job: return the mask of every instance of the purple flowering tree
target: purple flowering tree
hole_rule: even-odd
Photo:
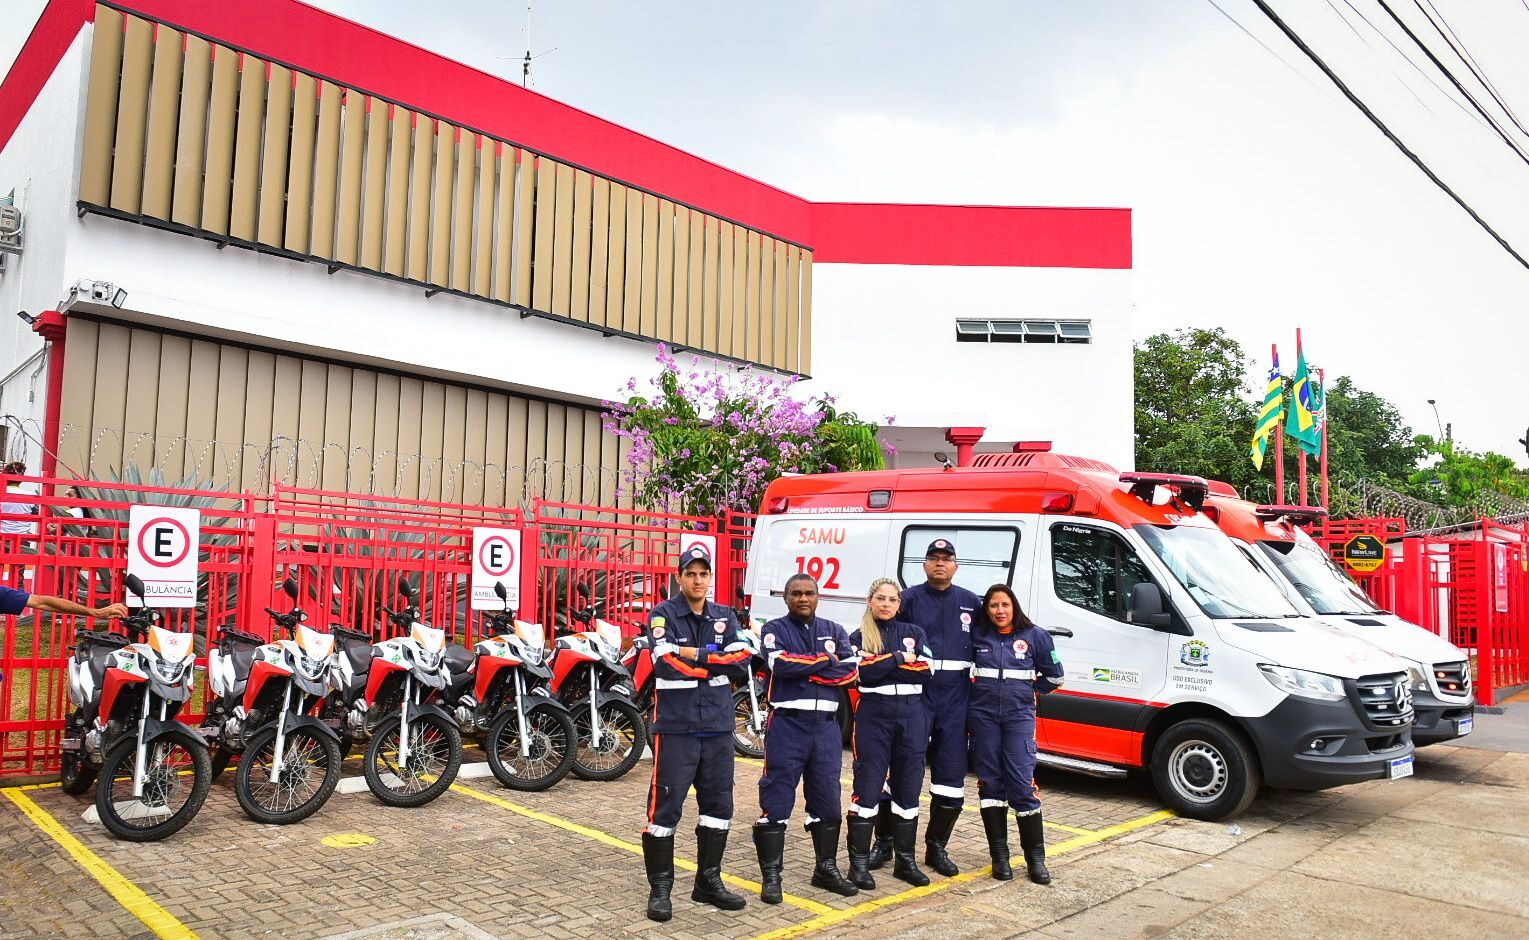
[[[656,357],[661,370],[644,391],[635,378],[626,384],[627,400],[607,403],[604,428],[631,443],[625,481],[638,504],[646,508],[702,516],[718,515],[724,510],[756,511],[768,484],[783,473],[812,473],[885,468],[887,452],[875,438],[877,425],[835,408],[832,395],[804,401],[790,395],[797,378],[759,372],[749,367],[729,375],[705,369],[696,357],[684,368],[661,343]]]

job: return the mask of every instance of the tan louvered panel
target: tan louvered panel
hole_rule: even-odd
[[[297,436],[302,398],[303,359],[278,353],[274,357],[272,389],[269,393],[269,426],[267,439],[271,442],[272,475],[279,479],[291,479],[304,464],[304,454]]]
[[[80,473],[88,472],[93,438],[93,407],[97,382],[110,380],[98,372],[98,325],[94,322],[70,316],[66,321],[67,339],[59,417],[60,424],[58,457],[62,468],[77,468]]]
[[[547,406],[545,402],[532,400],[527,402],[527,412],[524,426],[526,430],[526,441],[523,462],[525,469],[525,486],[533,496],[539,496],[545,490],[546,480],[546,448]]]
[[[558,501],[567,501],[564,484],[567,476],[566,431],[566,407],[558,404],[548,402],[545,406],[546,416],[545,443],[543,452],[545,472],[544,492],[547,498]]]
[[[460,482],[457,488],[458,498],[463,502],[474,505],[484,505],[484,498],[486,478],[485,465],[489,459],[486,443],[489,431],[487,424],[489,395],[481,389],[470,389],[466,391],[463,425],[463,446],[462,457],[464,464]],[[482,156],[484,163],[491,163],[492,153],[492,141],[487,141]]]
[[[515,209],[515,150],[507,144],[496,143],[495,164],[496,213],[493,223],[493,258],[492,297],[503,302],[510,302],[514,259]]]
[[[496,143],[492,138],[476,137],[475,141],[477,166],[476,193],[476,218],[471,222],[472,274],[471,290],[474,294],[484,297],[494,296],[493,285],[495,182],[496,174]]]
[[[371,370],[356,368],[351,372],[350,389],[350,405],[348,411],[348,452],[350,456],[349,490],[370,493],[378,492],[373,475],[376,462],[375,435],[378,399],[377,388],[379,375]]]
[[[462,489],[467,469],[464,465],[467,429],[466,420],[468,392],[463,386],[449,384],[444,386],[444,410],[441,424],[442,439],[439,451],[441,458],[441,475],[440,499],[454,501],[462,500]]]
[[[429,266],[428,281],[433,285],[448,286],[451,270],[452,196],[455,173],[457,128],[442,122],[437,125],[435,142],[435,170],[433,187],[415,188],[411,193],[411,201],[416,198],[431,206],[429,244]]]
[[[688,321],[691,303],[689,292],[690,281],[688,267],[690,259],[690,220],[693,210],[677,205],[674,226],[673,311],[671,321],[671,334],[674,341],[683,343],[688,331]]]
[[[800,327],[801,309],[800,281],[801,273],[801,249],[793,245],[788,245],[787,250],[785,325],[786,323],[786,358],[782,366],[793,372],[799,372],[801,359],[800,353],[801,333]]]
[[[257,238],[263,244],[281,247],[285,229],[285,197],[289,168],[289,150],[292,116],[292,73],[283,67],[271,65],[268,81],[265,130],[258,210],[259,218]]]
[[[767,365],[775,365],[773,325],[772,321],[774,282],[774,259],[773,240],[759,236],[759,290],[760,294],[759,307],[757,361]]]
[[[114,149],[111,172],[110,207],[127,212],[137,213],[141,210],[146,125],[153,54],[153,25],[141,19],[128,18],[123,57],[120,94],[117,103]]]
[[[639,300],[639,323],[636,333],[650,337],[656,335],[656,311],[658,255],[658,218],[659,200],[653,195],[644,193],[641,198],[643,223],[642,238],[642,263],[639,287],[641,292]]]
[[[745,231],[745,266],[742,281],[744,292],[744,358],[756,362],[760,361],[760,320],[761,276],[760,235],[751,231]]]
[[[510,434],[509,399],[505,396],[495,394],[487,396],[484,424],[485,430],[484,459],[485,468],[482,496],[485,506],[506,505],[506,496],[504,478],[508,463],[508,443]]]
[[[609,225],[608,229],[604,324],[615,330],[622,329],[622,303],[626,269],[627,187],[612,182],[609,187]]]
[[[366,187],[368,117],[366,96],[354,91],[343,91],[343,98],[340,161],[340,175],[337,198],[334,241],[335,247],[334,261],[352,265],[359,262],[362,224],[362,208]]]
[[[620,478],[618,474],[626,470],[626,466],[618,461],[618,444],[621,439],[605,432],[601,437],[599,451],[600,460],[598,465],[605,471],[601,474],[598,493],[598,504],[602,506],[614,505]]]
[[[474,188],[477,175],[476,156],[476,136],[463,129],[459,134],[455,149],[455,175],[453,189],[449,202],[451,221],[451,236],[449,281],[445,282],[451,289],[466,292],[472,290],[472,235],[475,206]]]
[[[276,472],[269,462],[279,459],[279,455],[271,452],[275,398],[277,357],[269,352],[252,350],[248,353],[245,371],[245,396],[233,407],[243,406],[244,441],[252,443],[255,459],[244,459],[241,477],[241,489],[264,493]]]
[[[435,144],[436,126],[434,119],[395,108],[391,140],[407,139],[411,141],[406,153],[395,146],[389,154],[388,224],[384,250],[385,268],[389,273],[403,274],[415,281],[428,280],[431,225],[431,203],[430,192],[436,154]]]
[[[98,328],[96,372],[91,410],[91,422],[86,444],[89,449],[89,476],[107,480],[112,472],[121,473],[121,458],[104,447],[96,447],[95,441],[100,429],[110,429],[120,432],[124,425],[127,391],[129,380],[130,330],[123,326],[103,322]]]
[[[110,202],[113,152],[115,141],[124,38],[123,16],[116,11],[97,4],[96,8],[88,83],[79,197],[84,202],[104,206]]]
[[[365,156],[359,266],[374,270],[382,270],[383,247],[386,230],[386,203],[390,187],[388,160],[392,150],[394,125],[391,119],[392,106],[380,99],[370,97],[366,125]],[[405,124],[401,133],[409,133],[413,130]]]
[[[212,444],[216,441],[217,393],[220,385],[219,368],[220,344],[204,340],[192,340],[190,344],[188,383],[189,390],[184,421],[186,441],[184,460],[180,468],[170,467],[167,476],[178,469],[180,479],[193,475],[199,480],[213,479],[215,485],[225,485],[231,475],[227,466],[219,466],[219,462],[230,457]]]
[[[512,303],[524,307],[530,307],[532,302],[532,258],[536,188],[535,156],[523,150],[516,150],[517,169],[515,179],[516,204],[514,232],[515,257],[512,293]]]
[[[174,181],[176,137],[179,118],[179,102],[183,62],[182,33],[160,26],[155,37],[145,150],[142,213],[152,218],[170,219]]]
[[[312,478],[317,464],[321,465],[323,458],[322,451],[325,434],[326,391],[329,368],[322,362],[301,358],[282,356],[278,363],[278,377],[284,375],[287,361],[296,362],[297,401],[295,421],[291,424],[274,424],[274,432],[294,438],[298,457],[296,478],[300,485],[315,485],[320,482]]]
[[[771,241],[775,258],[774,267],[775,277],[770,318],[773,335],[773,349],[772,364],[779,368],[787,368],[790,354],[788,349],[787,306],[787,292],[794,285],[789,282],[788,274],[791,270],[789,251],[794,250],[784,242]]]
[[[333,491],[354,491],[351,445],[353,427],[351,418],[353,374],[358,370],[336,364],[327,364],[328,373],[325,390],[324,430],[321,479],[322,488]],[[338,443],[339,447],[327,447],[328,442]]]
[[[179,224],[194,227],[202,227],[203,173],[206,150],[212,75],[212,47],[207,41],[195,36],[187,36],[184,62],[181,80],[171,215],[171,220]]]
[[[146,330],[129,330],[128,367],[123,418],[121,423],[122,439],[132,447],[154,432],[159,399],[159,384],[161,334]]]
[[[573,222],[573,200],[574,172],[570,166],[558,165],[555,172],[555,188],[551,276],[552,280],[549,310],[558,316],[571,316],[571,289],[574,227]]]
[[[584,473],[579,501],[587,504],[597,501],[600,497],[600,479],[602,470],[610,471],[615,468],[604,468],[600,461],[600,450],[601,438],[606,436],[603,430],[603,419],[600,413],[592,410],[584,410],[584,436],[581,454],[581,461],[587,469]]]
[[[402,377],[380,372],[376,379],[372,452],[373,456],[373,473],[375,492],[390,494],[396,493],[400,461],[398,447]]]
[[[637,189],[628,187],[625,191],[625,203],[624,276],[622,280],[622,330],[635,334],[640,332],[640,310],[642,267],[642,204],[643,194]]]
[[[448,471],[443,465],[442,457],[444,442],[447,431],[445,424],[445,387],[438,382],[426,381],[422,387],[422,403],[420,421],[419,468],[420,476],[418,489],[408,494],[432,500],[442,500],[444,476]]]
[[[526,484],[526,474],[530,402],[521,398],[514,398],[509,401],[508,445],[506,453],[506,485],[505,500],[507,504],[518,505],[522,503]]]
[[[417,378],[404,377],[400,379],[397,415],[397,436],[394,451],[397,455],[396,487],[400,495],[419,493],[422,478],[420,464],[421,446],[421,421],[424,398],[424,383]]]
[[[707,217],[704,221],[704,232],[702,274],[702,317],[703,329],[700,348],[715,352],[720,352],[718,301],[718,268],[719,232],[718,220]]]
[[[715,349],[720,354],[733,355],[735,330],[734,325],[733,281],[734,269],[734,233],[735,227],[731,222],[719,222],[718,243],[718,337]]]
[[[801,316],[800,339],[800,362],[798,372],[811,375],[812,312],[812,253],[804,251],[802,256],[801,275]]]
[[[245,397],[252,392],[248,383],[249,350],[221,344],[218,348],[218,385],[208,394],[216,398],[216,412],[212,439],[220,445],[225,463],[219,466],[219,478],[229,480],[231,488],[243,488],[246,469],[258,463],[258,459],[241,443],[250,440],[245,435]]]
[[[556,188],[556,167],[552,160],[537,158],[535,174],[534,218],[534,254],[531,275],[532,292],[531,305],[534,310],[547,311],[551,309],[554,278],[553,259]]]
[[[313,219],[315,195],[314,190],[315,154],[318,131],[318,98],[317,81],[307,74],[297,73],[294,78],[290,153],[291,157],[287,183],[287,201],[283,246],[288,250],[308,255]]]
[[[589,299],[590,295],[593,182],[593,176],[584,170],[575,170],[573,184],[573,232],[571,286],[569,314],[574,320],[587,321],[589,317]]]
[[[234,175],[229,234],[236,238],[253,241],[257,234],[257,206],[261,165],[261,141],[263,132],[266,90],[265,63],[246,55],[241,57],[236,139],[234,151]]]
[[[606,323],[609,245],[610,233],[610,182],[602,177],[596,177],[593,181],[591,215],[591,239],[589,272],[589,300],[587,318],[589,322],[602,325]]]
[[[201,227],[220,236],[230,234],[230,220],[237,125],[238,118],[237,105],[240,80],[239,55],[226,47],[214,45],[213,49],[212,84],[208,112],[205,166],[202,190]]]
[[[667,200],[660,200],[658,211],[657,276],[656,291],[656,322],[654,338],[664,341],[673,340],[674,307],[675,241],[675,205]]]
[[[340,182],[343,101],[339,87],[329,82],[321,82],[318,86],[318,95],[313,180],[313,208],[307,252],[331,261],[337,258],[335,232],[337,196]]]
[[[403,278],[407,261],[408,227],[410,220],[410,175],[408,171],[408,159],[414,134],[414,120],[423,124],[429,119],[401,107],[395,107],[387,126],[387,194],[382,211],[388,219],[382,229],[382,272]]]
[[[737,358],[748,358],[747,286],[748,262],[748,243],[753,234],[742,226],[733,226],[733,250],[731,287],[732,291],[732,326],[731,355]]]
[[[160,337],[157,396],[154,405],[153,425],[154,461],[170,476],[181,469],[185,459],[186,418],[190,384],[190,363],[191,341],[185,337],[166,334]]]
[[[685,345],[693,350],[701,348],[703,332],[704,308],[703,288],[704,284],[704,229],[705,215],[699,212],[690,212],[689,257],[686,269],[688,280],[688,310],[684,340]],[[677,332],[676,341],[680,338]]]

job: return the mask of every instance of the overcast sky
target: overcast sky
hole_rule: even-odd
[[[1275,51],[1267,51],[1206,0],[1026,0],[1022,2],[603,2],[535,0],[532,88],[811,199],[1130,207],[1134,210],[1136,337],[1187,326],[1224,326],[1266,370],[1269,344],[1278,341],[1287,370],[1294,365],[1294,330],[1301,325],[1310,360],[1392,400],[1417,432],[1435,431],[1431,397],[1461,444],[1525,457],[1516,441],[1529,423],[1523,355],[1529,348],[1529,274],[1362,118],[1248,0],[1217,0],[1228,14]],[[1446,81],[1391,22],[1378,0],[1271,0],[1273,5],[1374,110],[1521,253],[1529,257],[1529,165],[1398,54],[1387,37],[1446,89]],[[505,0],[318,0],[317,5],[518,82],[527,8]],[[1509,104],[1529,127],[1529,5],[1523,0],[1431,0]],[[1386,0],[1482,100],[1500,114],[1410,0]],[[0,42],[18,46],[42,0],[9,0],[0,13]],[[1529,136],[1509,127],[1527,151]]]

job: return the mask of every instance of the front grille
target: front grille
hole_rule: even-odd
[[[1471,679],[1469,663],[1464,661],[1435,664],[1433,668],[1433,678],[1440,693],[1447,696],[1463,698],[1471,694]]]
[[[1393,673],[1362,677],[1354,682],[1354,692],[1366,718],[1372,725],[1382,728],[1399,728],[1410,724],[1413,719],[1412,697],[1405,674]]]
[[[1382,753],[1404,747],[1407,743],[1407,737],[1402,734],[1395,734],[1382,737],[1374,737],[1366,738],[1367,747],[1371,753]]]

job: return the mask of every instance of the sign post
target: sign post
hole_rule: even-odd
[[[129,514],[127,573],[135,575],[144,583],[145,597],[141,600],[130,592],[124,601],[130,606],[177,607],[194,607],[197,602],[200,512],[195,508],[158,506],[139,504],[130,507]]]
[[[1370,573],[1381,567],[1386,559],[1386,545],[1381,539],[1370,535],[1357,535],[1346,541],[1343,551],[1343,560],[1348,567],[1357,572]]]
[[[472,542],[472,569],[470,582],[471,610],[502,610],[505,602],[500,600],[494,590],[495,582],[502,582],[506,591],[508,606],[517,611],[520,605],[521,551],[521,533],[518,529],[474,527]]]

